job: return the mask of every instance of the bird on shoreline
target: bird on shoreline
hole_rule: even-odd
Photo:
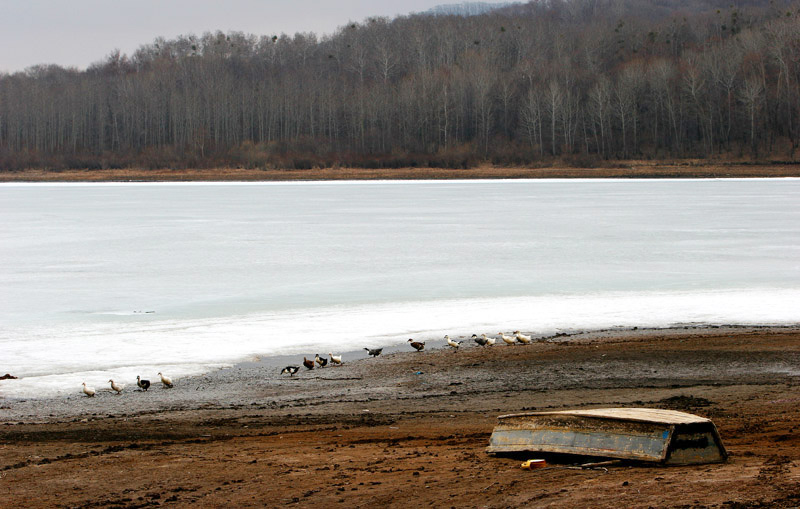
[[[314,361],[312,360],[308,360],[304,355],[304,359],[303,364],[307,369],[312,370],[314,369],[315,365]]]
[[[158,375],[160,378],[162,383],[165,388],[171,388],[173,387],[173,383],[171,379],[160,372],[159,371]]]
[[[368,355],[375,357],[379,356],[381,353],[383,348],[374,349],[364,348],[368,353]]]
[[[531,337],[523,334],[519,331],[514,331],[514,335],[517,340],[521,343],[526,344],[531,344],[532,340]]]
[[[494,346],[496,342],[496,338],[492,338],[488,337],[487,336],[485,333],[481,335],[481,338],[485,340],[488,347],[489,346]]]
[[[120,386],[120,385],[113,381],[113,379],[110,379],[109,382],[112,390],[116,391],[116,394],[120,394],[125,386]]]
[[[408,339],[408,343],[409,342],[411,347],[418,351],[418,352],[424,350],[425,346],[425,342],[419,342],[415,341],[412,339]]]
[[[517,342],[515,337],[507,336],[502,332],[498,332],[498,334],[503,341],[508,345],[513,345]]]
[[[464,341],[459,341],[457,342],[453,340],[448,336],[450,335],[445,335],[444,338],[449,346],[453,348],[456,352],[458,350],[460,345]]]
[[[484,337],[479,337],[475,334],[473,334],[471,339],[480,346],[483,347],[487,346],[488,342],[488,340]]]
[[[82,392],[86,394],[89,397],[94,397],[94,396],[96,392],[94,388],[90,387],[87,386],[85,382],[82,383],[83,387]]]
[[[329,353],[330,360],[332,364],[340,365],[343,363],[341,355],[336,356],[331,353]]]
[[[281,370],[280,374],[284,374],[289,373],[291,377],[292,376],[301,368],[298,366],[289,365],[291,366],[287,366]]]
[[[140,376],[137,375],[137,385],[141,390],[146,391],[148,390],[151,384],[149,380],[144,379],[140,379]]]
[[[315,354],[315,362],[319,364],[320,367],[324,367],[328,364],[328,359],[323,357],[320,357],[319,354]]]

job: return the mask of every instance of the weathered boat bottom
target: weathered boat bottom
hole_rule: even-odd
[[[499,416],[500,422],[493,431],[487,453],[498,453],[535,452],[613,458],[660,463],[668,465],[685,465],[721,462],[727,460],[727,454],[713,422],[705,418],[681,412],[664,410],[639,408],[614,408],[604,409],[518,414]]]

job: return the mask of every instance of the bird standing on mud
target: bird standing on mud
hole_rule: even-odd
[[[374,349],[364,348],[368,353],[371,356],[376,357],[380,355],[382,351],[383,348]]]
[[[519,331],[514,331],[514,335],[517,340],[521,343],[526,344],[531,344],[532,340],[531,337],[523,334]]]
[[[488,340],[484,337],[479,337],[475,334],[473,334],[471,339],[480,346],[484,347],[488,344]]]
[[[324,367],[328,364],[328,359],[323,357],[320,357],[318,353],[315,356],[315,362],[319,364],[320,367]]]
[[[496,338],[492,338],[488,337],[487,336],[485,333],[481,335],[481,338],[486,341],[486,345],[489,346],[494,346],[496,342]]]
[[[280,374],[284,374],[289,373],[291,377],[292,376],[299,370],[299,366],[287,366],[281,370]]]
[[[304,355],[304,359],[303,364],[307,369],[312,370],[314,369],[315,365],[314,361],[312,360],[308,360]]]
[[[517,342],[515,337],[507,336],[502,332],[498,332],[498,333],[503,341],[508,345],[513,345]]]
[[[86,394],[89,397],[93,397],[95,394],[95,389],[91,387],[88,387],[85,382],[81,384],[83,385],[83,387],[82,392]]]
[[[159,371],[158,375],[160,378],[162,383],[165,388],[171,388],[173,387],[173,383],[171,379],[160,372]]]
[[[415,341],[412,339],[408,339],[408,343],[409,342],[411,347],[418,351],[418,352],[424,350],[425,346],[425,342],[419,342]]]
[[[123,386],[121,386],[115,382],[111,378],[109,381],[112,390],[116,391],[116,394],[120,394],[123,390]]]
[[[331,353],[329,353],[330,360],[332,364],[340,365],[343,363],[341,355],[336,356]]]
[[[137,385],[141,390],[146,391],[148,390],[151,384],[149,380],[144,379],[140,379],[140,376],[137,375]]]
[[[444,338],[449,346],[453,348],[456,352],[459,349],[460,345],[463,341],[459,341],[457,342],[453,340],[448,336],[450,335],[445,335]]]

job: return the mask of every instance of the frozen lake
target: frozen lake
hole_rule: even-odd
[[[0,384],[0,396],[14,397],[79,391],[82,380],[102,388],[110,377],[130,382],[140,373],[153,378],[158,370],[178,376],[198,373],[256,355],[325,353],[425,338],[519,329],[539,334],[620,326],[667,326],[679,323],[783,324],[800,322],[800,179],[750,180],[575,180],[416,182],[23,184],[0,184],[0,374],[7,372],[26,378]]]

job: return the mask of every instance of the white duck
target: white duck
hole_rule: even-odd
[[[521,343],[526,344],[531,344],[532,340],[531,337],[523,334],[519,331],[514,331],[515,338]]]
[[[96,392],[94,388],[90,387],[87,386],[85,382],[82,383],[83,387],[82,392],[86,394],[89,398],[94,396]]]
[[[331,353],[329,353],[330,360],[332,364],[340,365],[343,363],[341,355],[336,356]]]
[[[481,335],[482,338],[486,340],[487,347],[488,346],[494,346],[496,342],[496,338],[491,337],[487,337],[487,336],[485,333]]]
[[[173,386],[173,382],[171,378],[162,374],[163,373],[159,372],[158,375],[160,378],[162,383],[165,388],[172,388]]]
[[[498,332],[498,334],[503,341],[508,345],[513,345],[517,342],[515,337],[507,336],[502,332]]]
[[[449,335],[445,335],[444,338],[449,346],[455,349],[457,351],[460,345],[463,341],[456,342],[449,337]]]
[[[121,393],[124,387],[120,385],[113,381],[113,379],[110,379],[109,382],[111,385],[111,389],[115,391],[116,391],[117,395]]]

